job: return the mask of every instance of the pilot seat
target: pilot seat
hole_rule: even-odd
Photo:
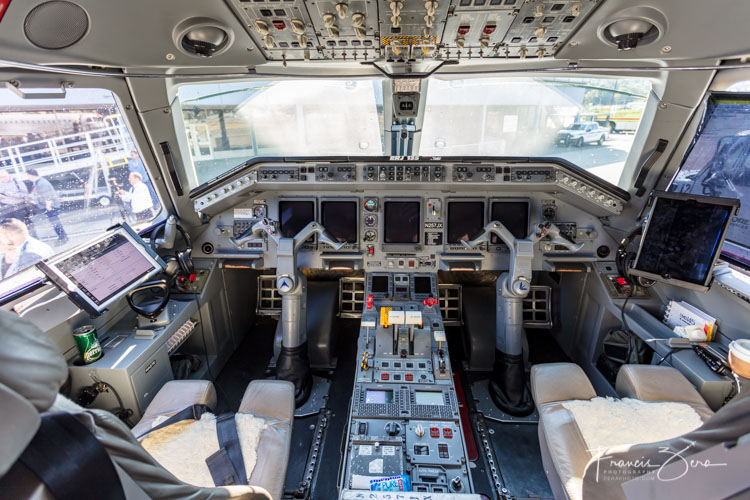
[[[178,499],[218,499],[227,498],[277,500],[281,498],[289,458],[294,407],[294,388],[291,382],[274,380],[257,380],[249,383],[237,413],[260,417],[264,423],[256,449],[257,459],[255,467],[248,476],[248,485],[233,485],[217,487],[198,487],[181,481],[150,456],[136,438],[149,430],[160,421],[192,405],[205,405],[211,408],[216,406],[216,392],[211,381],[172,381],[162,387],[146,410],[142,419],[132,430],[111,413],[103,410],[85,409],[57,393],[68,378],[68,365],[50,338],[28,321],[8,312],[0,311],[0,399],[4,422],[0,430],[0,496],[4,498],[47,498]]]
[[[589,449],[581,424],[566,403],[592,400],[598,395],[581,367],[572,363],[547,363],[533,366],[531,372],[532,394],[540,416],[538,430],[544,468],[556,500],[613,500],[639,497],[626,494],[622,484],[630,481],[651,487],[675,487],[668,495],[672,498],[699,498],[685,490],[684,482],[646,481],[640,476],[657,470],[669,460],[675,462],[674,453],[689,459],[717,445],[732,447],[738,444],[750,445],[750,398],[747,393],[741,393],[716,413],[712,411],[692,384],[677,370],[671,367],[651,365],[625,365],[617,372],[616,389],[620,397],[651,403],[682,403],[697,414],[697,428],[679,436],[657,442],[637,441],[631,444],[596,450]],[[645,434],[644,428],[628,428],[627,421],[613,431],[620,433]],[[600,416],[593,422],[601,429],[610,421]],[[734,497],[730,495],[721,496],[718,478],[714,498]],[[750,488],[750,484],[745,480],[744,486],[726,484],[727,488]],[[649,499],[663,496],[651,490]],[[674,419],[674,415],[670,412],[666,420]],[[710,470],[716,480],[717,470]]]

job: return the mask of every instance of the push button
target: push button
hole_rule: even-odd
[[[405,381],[413,381],[413,374],[411,373],[406,373],[405,376]]]
[[[446,438],[452,438],[453,436],[452,429],[447,427],[445,428],[443,428],[443,437]]]
[[[388,381],[390,377],[389,373],[381,373],[381,380],[386,381]]]
[[[435,427],[431,427],[430,430],[430,437],[435,438],[439,438],[440,436],[440,432],[439,428]]]

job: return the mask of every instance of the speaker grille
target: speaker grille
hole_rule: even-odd
[[[71,46],[80,40],[87,32],[89,24],[88,16],[83,8],[71,2],[54,0],[40,4],[30,11],[24,22],[24,31],[29,41],[39,47],[46,49],[59,49]]]

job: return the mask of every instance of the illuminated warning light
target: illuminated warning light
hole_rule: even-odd
[[[277,30],[284,30],[286,27],[286,25],[284,21],[282,20],[273,20],[272,23]]]
[[[464,36],[465,35],[470,31],[470,26],[466,25],[461,25],[463,26],[459,26],[457,31],[458,35]]]
[[[496,25],[486,25],[483,30],[483,33],[487,35],[490,35],[494,33],[496,29]]]

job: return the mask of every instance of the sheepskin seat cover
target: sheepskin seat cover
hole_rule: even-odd
[[[562,402],[563,407],[571,412],[590,453],[597,455],[612,447],[623,445],[632,445],[662,441],[680,436],[696,429],[702,425],[702,420],[696,411],[687,404],[671,402],[648,402],[636,399],[626,398],[620,400],[609,397],[596,397],[590,400],[577,400]]]
[[[205,460],[219,449],[216,427],[216,416],[210,413],[204,413],[200,420],[185,420],[154,431],[146,436],[140,443],[154,459],[183,482],[201,487],[216,487]],[[235,419],[247,476],[251,476],[257,460],[257,449],[261,433],[266,426],[264,420],[249,414],[236,413]],[[168,417],[154,421],[155,426]]]

